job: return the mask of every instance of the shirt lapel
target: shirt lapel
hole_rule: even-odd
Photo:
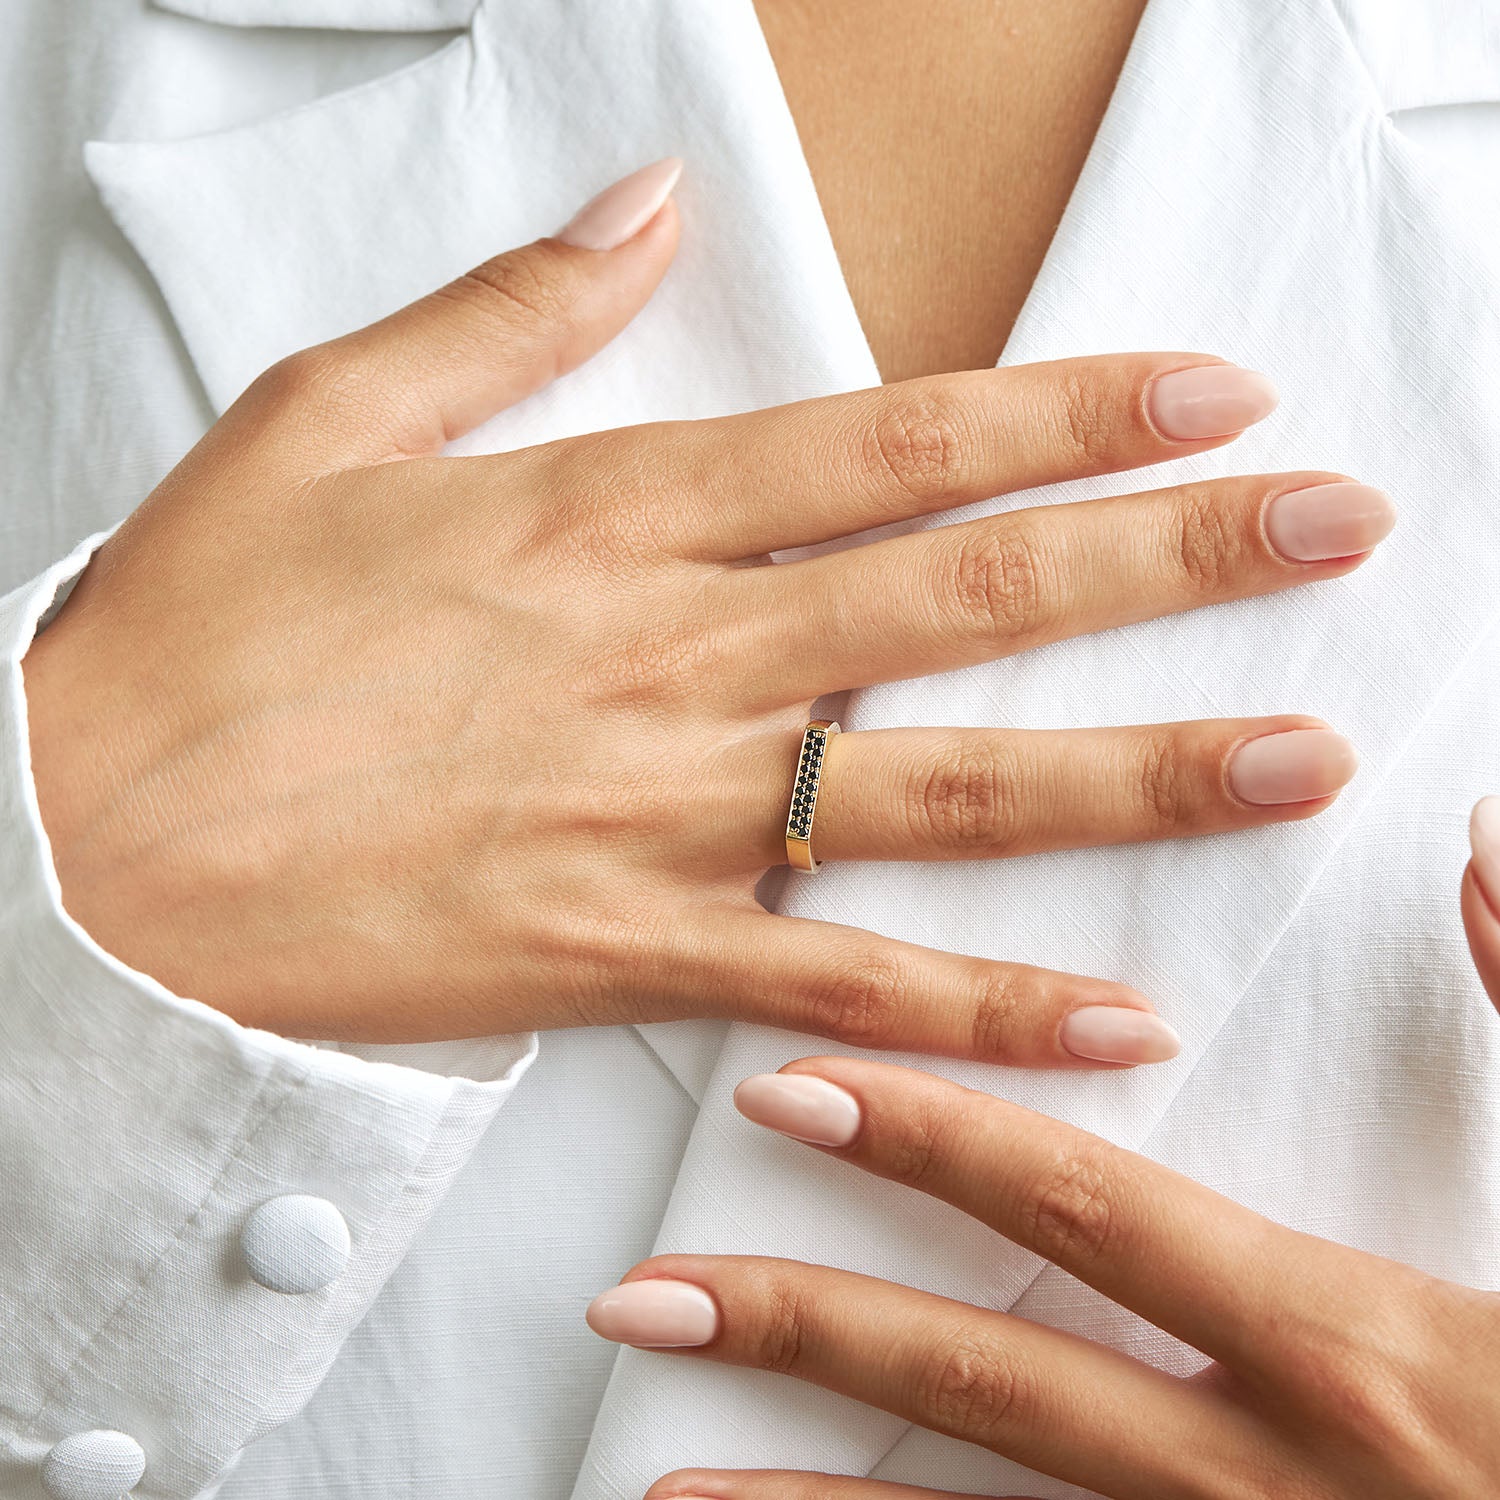
[[[246,27],[324,28],[356,31],[429,32],[468,27],[475,13],[477,0],[150,0],[155,8],[212,23]]]

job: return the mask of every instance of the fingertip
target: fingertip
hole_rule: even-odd
[[[575,248],[598,252],[609,252],[617,249],[641,233],[663,209],[681,176],[684,165],[682,157],[670,156],[650,163],[609,185],[584,205],[555,236],[559,241]]]
[[[755,1075],[742,1081],[734,1090],[734,1104],[742,1116],[753,1123],[804,1143],[834,1148],[847,1147],[857,1138],[862,1122],[862,1109],[854,1094],[813,1073],[781,1073]]]
[[[693,1348],[712,1342],[719,1328],[719,1309],[713,1298],[702,1288],[691,1283],[658,1278],[622,1282],[598,1295],[584,1312],[588,1328],[605,1340],[647,1349]]]
[[[1379,488],[1349,479],[1323,479],[1276,493],[1268,502],[1261,517],[1266,539],[1278,556],[1290,562],[1302,564],[1357,563],[1364,560],[1395,528],[1398,513],[1392,498]]]
[[[1495,910],[1500,913],[1500,796],[1492,795],[1480,799],[1471,810],[1469,829],[1473,870],[1482,892]]]
[[[1174,369],[1155,377],[1145,391],[1145,408],[1154,431],[1167,442],[1177,444],[1231,438],[1270,416],[1279,403],[1279,393],[1273,382],[1260,372],[1225,363],[1212,363]]]
[[[1085,1006],[1072,1011],[1064,1018],[1059,1030],[1059,1042],[1070,1056],[1085,1061],[1132,1066],[1165,1062],[1177,1057],[1182,1049],[1181,1039],[1170,1025],[1150,1010],[1121,1006]]]
[[[1351,741],[1332,729],[1307,727],[1260,735],[1244,740],[1233,749],[1226,767],[1230,791],[1244,803],[1261,808],[1323,801],[1338,794],[1357,774],[1360,759]]]
[[[1461,890],[1461,908],[1465,930],[1474,963],[1491,1001],[1500,1009],[1500,797],[1491,796],[1483,799],[1472,810],[1470,821],[1471,858],[1466,867]]]

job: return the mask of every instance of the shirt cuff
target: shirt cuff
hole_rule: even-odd
[[[102,541],[97,535],[30,584],[0,600],[0,1178],[0,1328],[7,1330],[0,1372],[0,1493],[88,1500],[122,1494],[185,1500],[216,1484],[244,1446],[302,1407],[536,1053],[534,1035],[425,1047],[341,1049],[306,1044],[242,1027],[210,1007],[176,996],[102,950],[64,911],[32,783],[21,661],[41,622]]]

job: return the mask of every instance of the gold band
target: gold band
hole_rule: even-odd
[[[839,723],[823,720],[809,721],[805,730],[788,814],[785,837],[787,861],[793,868],[806,872],[817,872],[820,863],[813,855],[811,842],[818,790],[827,740],[841,732]]]

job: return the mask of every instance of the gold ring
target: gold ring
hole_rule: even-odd
[[[818,871],[820,862],[813,855],[811,841],[816,803],[827,740],[841,732],[839,723],[823,720],[811,720],[805,730],[787,820],[785,838],[787,861],[793,868],[809,873]]]

